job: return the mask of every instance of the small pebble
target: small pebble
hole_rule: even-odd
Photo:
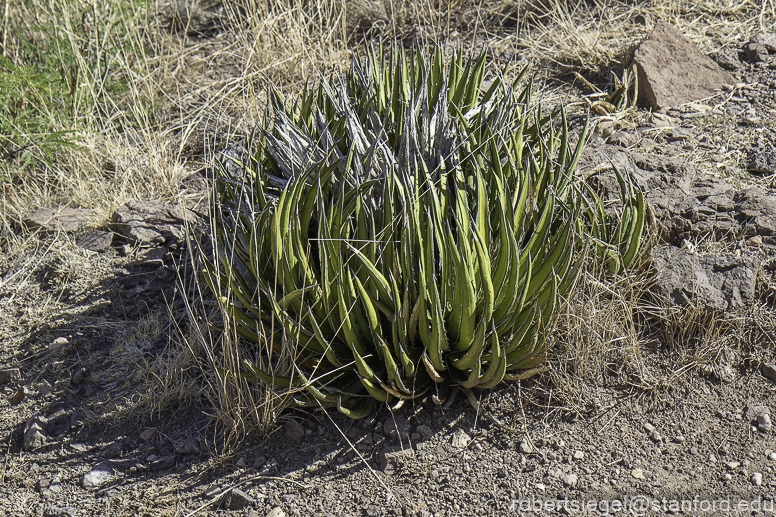
[[[573,453],[573,459],[576,460],[581,460],[583,459],[585,455],[583,451],[579,450],[578,450]]]
[[[645,423],[644,426],[645,430],[650,433],[652,433],[657,429],[650,423]]]
[[[576,474],[571,473],[567,474],[563,477],[563,484],[569,487],[573,487],[577,485],[578,481],[578,477]]]
[[[763,481],[763,477],[762,473],[758,472],[754,472],[751,478],[752,483],[756,486],[761,486]]]
[[[685,442],[685,438],[683,435],[679,434],[680,435],[676,435],[675,440],[676,443],[680,443],[680,444]]]
[[[662,440],[662,436],[659,432],[655,430],[656,431],[652,431],[651,435],[651,439],[656,442],[661,442]]]
[[[771,461],[776,461],[776,452],[772,452],[768,455],[768,459]]]
[[[644,480],[645,480],[645,476],[643,470],[640,468],[636,468],[631,472],[631,476],[637,479]]]
[[[730,461],[726,463],[726,467],[730,470],[734,470],[740,467],[741,463],[738,461]]]
[[[451,446],[458,448],[464,448],[468,445],[471,440],[470,436],[462,430],[457,430],[453,435],[451,441]]]

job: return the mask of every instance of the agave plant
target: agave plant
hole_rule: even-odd
[[[447,64],[441,48],[429,60],[421,52],[379,48],[354,63],[348,74],[325,79],[291,103],[274,93],[268,115],[249,139],[250,159],[239,165],[239,173],[221,162],[214,204],[217,259],[207,263],[206,278],[241,337],[259,345],[240,373],[289,390],[296,404],[334,406],[352,418],[367,415],[378,400],[395,406],[423,395],[438,382],[450,382],[465,388],[487,388],[545,361],[545,334],[560,298],[572,285],[595,230],[596,241],[608,245],[594,208],[601,202],[582,188],[575,172],[588,125],[572,146],[564,112],[548,116],[533,99],[535,88],[525,68],[509,83],[507,69],[485,84],[486,54],[466,59],[460,52]],[[277,369],[281,356],[294,358],[283,376]]]

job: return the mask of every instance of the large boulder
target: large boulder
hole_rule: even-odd
[[[634,59],[637,66],[639,83],[639,101],[642,105],[657,110],[698,100],[712,96],[715,90],[725,84],[734,83],[733,77],[709,57],[701,53],[695,45],[673,26],[663,21],[658,21],[652,33],[636,50]]]

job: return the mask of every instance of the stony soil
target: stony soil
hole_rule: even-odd
[[[84,245],[86,231],[32,236],[24,252],[2,257],[0,268],[1,343],[0,445],[3,449],[0,491],[0,515],[239,515],[426,516],[554,514],[582,515],[707,514],[701,501],[761,501],[761,507],[728,512],[734,515],[770,515],[776,503],[776,433],[770,421],[776,393],[776,372],[767,366],[775,362],[776,227],[768,228],[775,175],[776,55],[767,63],[752,63],[736,49],[728,49],[728,67],[741,84],[728,86],[716,98],[653,116],[643,110],[622,118],[601,119],[580,167],[589,172],[612,161],[625,165],[648,190],[662,225],[664,245],[714,254],[708,270],[722,272],[742,267],[751,289],[727,279],[707,281],[717,291],[699,301],[701,308],[731,323],[718,332],[736,337],[727,341],[689,328],[643,324],[645,340],[634,349],[639,358],[604,356],[601,375],[573,375],[559,358],[549,366],[563,370],[481,393],[480,407],[513,430],[494,425],[460,395],[445,407],[426,400],[356,422],[322,411],[288,413],[271,436],[224,450],[224,431],[208,416],[212,410],[196,391],[169,395],[178,402],[147,411],[165,373],[196,383],[196,373],[185,357],[171,357],[175,332],[162,316],[169,310],[180,321],[181,277],[186,278],[185,242],[170,229],[163,243],[117,234],[109,245]],[[739,193],[754,185],[761,190],[754,207],[743,204]],[[559,499],[568,501],[562,509],[540,510],[536,505]],[[730,198],[729,208],[709,205],[711,195]],[[672,500],[696,501],[694,509],[672,507]],[[599,505],[586,512],[575,506],[589,500]],[[569,85],[569,94],[578,99],[581,92]],[[631,506],[618,511],[614,499]],[[724,258],[735,265],[716,267]]]

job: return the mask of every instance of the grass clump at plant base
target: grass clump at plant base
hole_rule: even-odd
[[[451,382],[465,389],[492,387],[513,375],[524,377],[545,360],[544,335],[552,321],[559,298],[569,291],[593,239],[615,273],[637,256],[644,220],[643,196],[619,175],[625,205],[622,222],[612,222],[601,202],[574,172],[586,135],[586,127],[572,147],[563,112],[548,117],[532,99],[533,83],[521,87],[527,68],[510,84],[501,73],[484,89],[486,54],[467,60],[459,53],[448,66],[440,48],[429,61],[418,51],[368,52],[363,66],[357,59],[347,75],[322,81],[316,89],[306,90],[293,105],[274,95],[270,115],[251,140],[252,157],[235,178],[222,163],[214,209],[217,259],[207,267],[207,279],[239,336],[258,345],[244,362],[242,374],[288,390],[297,405],[329,405],[354,418],[369,414],[376,400],[396,406],[427,393],[437,382]]]
[[[131,124],[131,117],[115,116],[124,109],[120,98],[127,87],[128,78],[142,62],[144,50],[137,36],[126,36],[137,32],[136,27],[142,25],[147,1],[141,0],[128,0],[107,3],[57,0],[44,5],[38,0],[22,0],[7,5],[0,39],[3,45],[0,57],[0,174],[7,187],[19,184],[26,175],[36,176],[43,170],[54,165],[59,154],[82,148],[78,145],[82,132],[103,130],[105,119],[115,118],[114,123]]]

